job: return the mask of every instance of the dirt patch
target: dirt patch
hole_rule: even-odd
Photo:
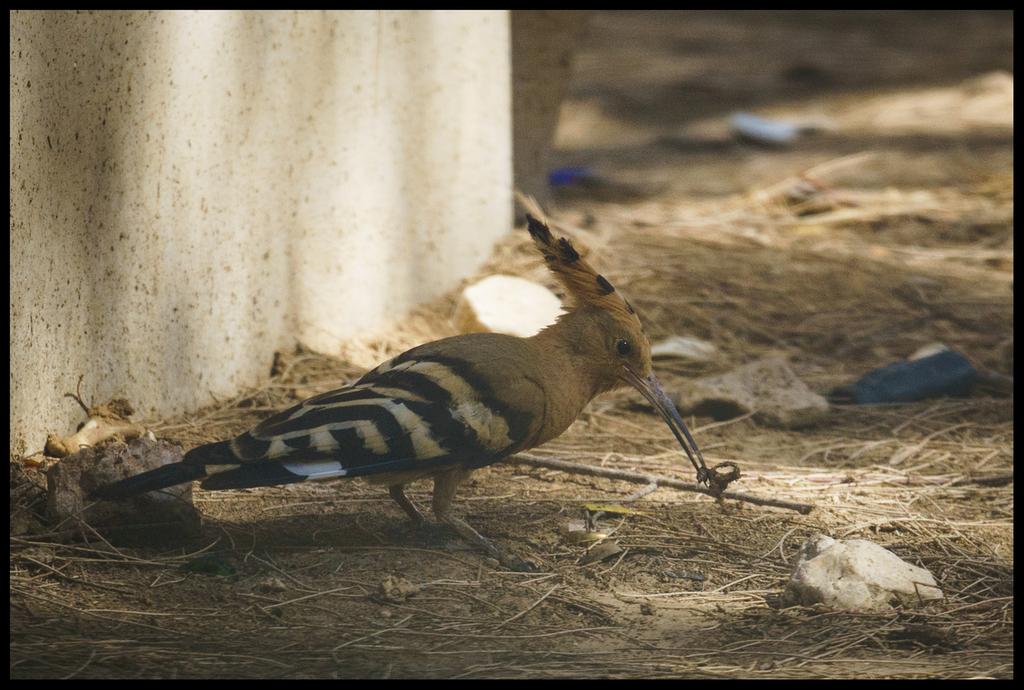
[[[507,463],[480,470],[460,490],[457,507],[477,529],[540,563],[539,573],[508,573],[439,526],[415,530],[381,489],[353,482],[194,494],[205,521],[201,539],[128,549],[94,541],[65,544],[40,528],[38,483],[12,470],[11,513],[33,533],[11,538],[11,677],[728,677],[1013,677],[1013,400],[976,395],[970,398],[867,407],[834,407],[816,425],[797,430],[768,429],[750,417],[690,420],[709,464],[732,460],[744,470],[735,490],[815,504],[811,515],[715,500],[663,487],[628,505],[637,512],[601,516],[600,527],[621,550],[586,564],[586,544],[569,542],[563,528],[590,503],[610,504],[634,494],[636,485]],[[652,340],[682,333],[712,342],[721,354],[710,362],[671,360],[656,365],[665,387],[772,355],[785,355],[798,376],[820,394],[939,340],[998,373],[1012,376],[1012,118],[957,101],[956,93],[998,104],[1002,76],[978,83],[979,75],[1012,68],[1012,22],[1000,14],[667,14],[598,15],[563,114],[560,157],[632,185],[628,200],[567,195],[551,218],[580,244],[638,310]],[[186,447],[228,437],[298,399],[348,383],[374,364],[415,344],[452,333],[455,293],[424,307],[385,336],[361,339],[334,358],[302,351],[279,356],[270,384],[177,420],[148,420],[149,429]],[[921,608],[882,615],[779,607],[799,543],[816,533],[871,539],[934,574],[947,599]],[[622,390],[597,398],[568,432],[534,454],[689,479],[688,468],[668,430],[636,394]],[[736,107],[857,122],[783,150],[764,151],[723,138],[714,119]],[[913,126],[875,136],[865,123],[880,88],[891,105],[926,87],[941,106],[937,120],[916,114]],[[524,233],[514,233],[479,274],[500,271],[552,284]],[[429,483],[412,484],[412,501],[429,503]]]

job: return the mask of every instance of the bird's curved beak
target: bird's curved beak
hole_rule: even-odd
[[[647,378],[640,376],[630,365],[623,365],[623,372],[620,377],[638,390],[656,409],[670,428],[693,465],[697,471],[697,477],[698,483],[709,483],[711,474],[705,463],[700,450],[671,400],[665,393],[653,372]]]

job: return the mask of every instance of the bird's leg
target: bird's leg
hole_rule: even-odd
[[[501,560],[501,555],[496,546],[480,534],[464,521],[452,514],[451,507],[458,485],[469,474],[461,469],[454,469],[435,476],[432,506],[436,518],[443,523],[451,527],[466,540],[480,547],[492,557]]]
[[[459,484],[470,472],[459,468],[434,476],[433,511],[438,520],[454,529],[463,539],[481,548],[489,555],[510,569],[518,571],[532,571],[537,569],[533,564],[505,553],[497,548],[492,542],[484,537],[468,524],[451,513],[451,504]]]
[[[425,517],[404,493],[404,485],[400,484],[389,486],[389,493],[391,497],[407,514],[415,527],[419,527],[425,523]]]

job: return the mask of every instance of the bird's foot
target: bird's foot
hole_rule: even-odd
[[[529,556],[521,557],[511,553],[499,551],[498,561],[510,571],[527,573],[532,572],[537,572],[542,569],[540,563]]]
[[[487,549],[489,553],[499,564],[512,571],[517,572],[537,572],[543,569],[540,561],[528,554],[524,554],[522,548],[508,549],[504,549],[499,547],[489,540],[485,540]]]
[[[434,548],[446,545],[451,539],[451,532],[446,526],[437,524],[431,521],[424,520],[422,521],[412,521],[406,522],[403,529],[405,536],[422,545]]]
[[[498,547],[490,540],[484,537],[465,522],[447,512],[443,512],[438,515],[439,520],[453,529],[466,541],[482,549],[487,555],[496,560],[504,567],[517,572],[535,572],[540,569],[536,563],[503,550]]]

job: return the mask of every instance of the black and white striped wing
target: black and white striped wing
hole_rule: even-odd
[[[429,471],[456,464],[483,466],[514,452],[527,437],[533,420],[522,412],[504,407],[482,379],[465,363],[450,358],[412,359],[407,354],[378,366],[350,387],[321,394],[273,416],[233,440],[198,448],[187,454],[185,461],[205,465],[208,476],[202,486],[209,489],[238,488],[397,472]]]

